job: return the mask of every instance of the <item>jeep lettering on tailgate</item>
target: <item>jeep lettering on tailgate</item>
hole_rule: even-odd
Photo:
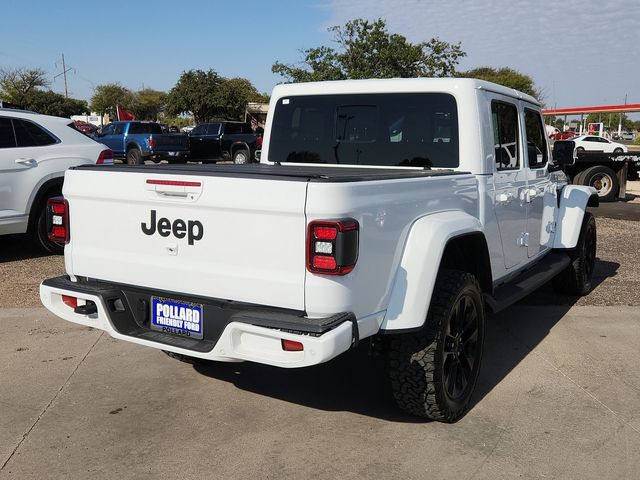
[[[201,222],[196,220],[191,220],[187,221],[180,219],[173,220],[173,223],[165,217],[159,218],[156,223],[157,214],[156,210],[150,210],[150,221],[147,226],[143,221],[141,224],[141,228],[144,234],[149,236],[154,235],[157,231],[160,236],[167,237],[172,233],[176,238],[181,239],[187,236],[189,245],[194,245],[194,242],[203,239],[203,226]]]

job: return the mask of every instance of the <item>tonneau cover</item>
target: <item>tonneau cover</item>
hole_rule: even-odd
[[[459,175],[467,173],[441,169],[434,170],[422,169],[372,168],[332,167],[321,165],[300,166],[296,165],[262,164],[246,164],[242,165],[228,164],[190,164],[168,165],[111,165],[107,166],[97,165],[84,165],[73,168],[80,170],[88,170],[123,171],[154,174],[172,174],[233,177],[259,178],[275,180],[322,182],[355,182],[410,178],[419,178],[450,175]]]

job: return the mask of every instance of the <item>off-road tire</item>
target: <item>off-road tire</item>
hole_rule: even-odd
[[[584,180],[584,171],[581,171],[574,175],[570,182],[575,185],[582,185]]]
[[[141,151],[137,148],[132,148],[126,152],[126,163],[130,165],[140,165],[143,163],[143,159]]]
[[[580,184],[594,187],[598,192],[599,201],[606,202],[615,200],[619,190],[619,181],[615,172],[610,168],[604,165],[595,165],[584,170],[581,174],[581,179]]]
[[[244,164],[251,163],[250,154],[249,150],[243,149],[237,149],[233,154],[233,163],[236,164]]]
[[[444,269],[439,273],[424,327],[420,332],[401,334],[392,337],[389,354],[389,372],[393,394],[399,407],[410,414],[452,424],[463,416],[468,408],[478,376],[483,347],[485,314],[480,286],[474,276],[466,272]],[[458,367],[463,375],[465,370],[462,366],[466,360],[466,385],[460,381],[461,391],[459,395],[452,395],[450,390],[458,385]],[[468,318],[457,315],[461,307],[468,314],[472,308],[475,313],[475,325],[468,324]],[[454,330],[459,330],[460,335],[454,339]],[[472,332],[465,341],[465,332]],[[456,321],[462,324],[460,328],[455,325]],[[455,375],[452,368],[455,363]],[[455,377],[452,386],[451,377]],[[474,327],[465,330],[470,325]]]
[[[33,237],[37,244],[44,250],[50,253],[60,255],[64,253],[64,244],[57,243],[49,240],[48,236],[46,212],[47,198],[45,198],[37,210],[37,214],[35,228],[33,231]]]
[[[588,294],[593,289],[592,280],[595,264],[597,241],[596,223],[592,213],[585,212],[578,241],[576,247],[568,252],[571,259],[571,264],[557,276],[553,280],[554,289],[561,293],[577,296],[583,296]]]
[[[168,356],[181,362],[196,365],[207,363],[207,360],[202,359],[197,357],[193,357],[186,355],[176,353],[171,351],[161,350]]]

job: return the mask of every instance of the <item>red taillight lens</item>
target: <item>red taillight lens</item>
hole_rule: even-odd
[[[258,136],[256,140],[256,145],[259,150],[262,146],[263,142],[263,138],[262,136]]]
[[[282,349],[285,351],[303,351],[304,347],[302,343],[297,341],[282,339],[281,341]]]
[[[77,308],[77,298],[72,296],[62,295],[62,299],[63,303],[73,309]]]
[[[317,240],[335,240],[337,237],[338,231],[337,227],[318,226],[314,228],[314,235]]]
[[[154,138],[152,137],[150,137],[146,139],[146,142],[149,148],[153,150],[156,146],[156,142]]]
[[[314,221],[309,224],[307,238],[307,269],[313,273],[329,275],[345,275],[353,270],[357,262],[359,245],[359,223],[353,219],[344,219],[336,221]]]
[[[49,240],[58,243],[65,244],[69,243],[70,236],[69,227],[69,210],[68,203],[63,197],[55,197],[47,200],[47,213],[46,217],[47,223],[47,233]]]
[[[106,149],[101,151],[98,158],[96,162],[96,164],[113,164],[114,162],[114,154],[112,150],[110,149]]]

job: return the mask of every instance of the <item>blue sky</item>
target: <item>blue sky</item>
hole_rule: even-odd
[[[640,103],[640,63],[635,59],[640,41],[640,3],[636,0],[610,0],[597,5],[577,0],[550,1],[510,0],[307,0],[221,2],[217,1],[87,1],[3,0],[0,35],[0,68],[39,67],[48,72],[50,78],[61,70],[60,55],[64,51],[68,65],[76,69],[68,75],[70,93],[79,98],[89,98],[95,85],[117,81],[130,88],[148,87],[167,90],[173,86],[183,70],[212,68],[227,77],[241,76],[250,79],[260,91],[269,92],[281,79],[271,73],[271,65],[277,60],[287,63],[298,61],[300,49],[331,43],[326,27],[358,17],[386,19],[391,30],[417,42],[436,36],[450,42],[460,41],[468,56],[459,64],[461,69],[483,66],[509,66],[530,75],[544,92],[547,105],[563,107],[623,102],[626,93],[629,103]],[[61,93],[64,88],[61,76],[50,86]]]

